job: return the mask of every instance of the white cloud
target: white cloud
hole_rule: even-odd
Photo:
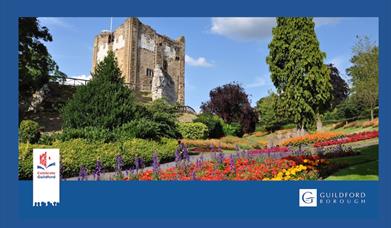
[[[209,63],[206,58],[202,57],[194,58],[190,56],[186,55],[185,56],[185,62],[191,66],[200,67],[210,67],[214,65],[210,63]]]
[[[247,88],[257,88],[265,86],[270,84],[271,82],[269,77],[267,76],[259,76],[257,77],[256,77],[255,81],[251,83],[245,84],[244,87]]]
[[[73,30],[74,28],[72,25],[67,22],[62,18],[54,17],[39,17],[38,20],[39,20],[41,25],[44,26],[48,27],[50,30],[50,27],[59,27]]]
[[[268,17],[264,18],[258,17],[259,18],[245,17],[230,17],[228,18],[212,18],[211,32],[217,34],[222,35],[235,40],[253,40],[262,39],[270,37],[272,32],[272,28],[276,25],[276,21],[274,17]]]
[[[242,40],[246,41],[259,40],[265,39],[271,37],[272,33],[272,28],[276,26],[276,17],[229,17],[227,18],[212,18],[212,23],[210,31],[215,34],[222,35],[235,40]],[[333,17],[319,17],[314,19],[316,27],[317,26],[336,24],[340,22],[341,18]]]
[[[69,85],[85,85],[86,83],[85,79],[86,80],[88,81],[92,79],[92,76],[90,75],[78,75],[74,76],[70,76],[68,77],[73,79],[66,79],[64,83],[64,84]],[[72,80],[74,79],[81,79],[79,80]]]

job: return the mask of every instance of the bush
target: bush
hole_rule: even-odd
[[[88,174],[92,174],[95,168],[97,158],[101,161],[104,172],[110,172],[115,170],[115,159],[117,155],[121,154],[124,162],[124,168],[133,167],[135,158],[138,157],[143,159],[146,165],[150,165],[152,162],[152,156],[154,152],[157,152],[160,160],[162,162],[173,160],[177,146],[177,141],[173,139],[163,139],[159,142],[141,139],[131,139],[123,142],[109,143],[96,142],[92,143],[82,139],[73,139],[65,142],[55,141],[51,147],[60,149],[61,167],[61,174],[63,178],[78,176],[81,164],[88,169]],[[32,152],[33,148],[47,148],[47,145],[32,145],[21,143],[19,146],[19,164],[18,168],[19,174],[19,179],[32,179]]]
[[[131,121],[123,125],[119,128],[115,129],[115,134],[118,140],[119,139],[139,138],[146,139],[159,139],[162,134],[160,127],[161,129],[161,124],[158,123],[144,118],[140,119],[139,119]]]
[[[198,122],[194,123],[179,123],[179,131],[184,139],[204,139],[207,137],[208,133],[208,128],[205,124]]]
[[[39,141],[40,137],[39,125],[37,122],[30,120],[22,120],[19,127],[19,141],[26,143],[27,142],[32,143],[36,143]]]
[[[179,132],[177,128],[177,110],[178,112],[177,106],[169,103],[163,99],[158,99],[146,105],[145,113],[143,117],[147,119],[151,120],[159,124],[159,134],[156,136],[159,137],[177,138],[180,136]]]
[[[83,128],[75,129],[72,128],[66,129],[60,134],[56,137],[58,139],[63,142],[66,141],[79,138],[91,142],[98,141],[107,142],[111,142],[115,140],[115,137],[113,133],[107,129],[103,128],[93,127],[87,127]]]
[[[240,137],[243,136],[243,132],[242,132],[240,124],[236,123],[232,123],[230,124],[224,123],[223,126],[223,131],[225,136],[236,136]]]
[[[193,121],[195,122],[199,122],[205,124],[208,128],[208,138],[219,138],[224,136],[223,125],[224,121],[222,119],[215,115],[213,115],[209,113],[202,113]]]

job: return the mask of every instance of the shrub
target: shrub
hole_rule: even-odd
[[[63,128],[74,128],[95,127],[113,129],[131,120],[136,116],[137,106],[135,103],[135,98],[131,90],[123,85],[122,80],[121,72],[118,66],[114,53],[110,52],[103,61],[98,64],[94,71],[92,80],[87,85],[78,87],[72,99],[69,100],[62,110]]]
[[[72,128],[66,129],[60,134],[55,138],[59,139],[61,141],[67,141],[80,138],[90,142],[98,141],[107,142],[111,142],[115,140],[113,133],[107,129],[103,128],[93,127],[86,127],[84,128],[74,129]]]
[[[223,125],[224,121],[222,119],[215,115],[213,115],[209,113],[202,113],[193,121],[195,122],[199,122],[205,124],[208,128],[208,138],[219,138],[224,136]]]
[[[52,145],[53,142],[60,137],[61,134],[59,133],[46,133],[42,134],[38,142],[38,144],[48,145]]]
[[[19,127],[19,141],[26,143],[27,142],[32,143],[36,143],[39,141],[40,137],[39,125],[37,122],[30,120],[22,120]]]
[[[154,152],[158,153],[159,158],[162,162],[172,160],[175,156],[175,150],[177,146],[177,141],[173,139],[163,139],[159,142],[141,139],[132,139],[122,142],[108,143],[96,142],[92,143],[82,139],[73,139],[65,142],[55,141],[51,147],[60,149],[61,165],[61,174],[63,178],[78,176],[80,167],[82,165],[87,168],[88,174],[92,174],[96,164],[97,159],[101,160],[104,172],[115,171],[115,159],[117,155],[121,154],[124,162],[124,168],[128,168],[133,166],[135,158],[138,157],[143,159],[146,165],[150,165],[152,161],[152,156]],[[21,143],[19,146],[19,164],[18,168],[19,174],[19,179],[32,179],[32,152],[33,148],[48,148],[48,145],[32,145]]]
[[[208,128],[205,124],[197,122],[195,123],[179,123],[179,131],[181,134],[183,138],[190,139],[204,139],[207,137],[208,133]]]
[[[243,136],[243,132],[242,132],[240,124],[236,123],[232,123],[230,124],[224,123],[223,126],[223,131],[225,136],[236,136],[240,137]]]
[[[147,119],[151,120],[159,124],[159,135],[156,136],[158,137],[179,138],[179,132],[177,128],[177,110],[178,112],[177,106],[169,103],[163,99],[158,99],[146,105],[145,113],[143,117]]]
[[[145,139],[157,139],[161,136],[162,136],[161,128],[161,124],[158,123],[144,118],[134,120],[127,123],[118,128],[114,131],[117,138],[118,139],[140,138]]]

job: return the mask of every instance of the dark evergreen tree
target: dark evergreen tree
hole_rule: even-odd
[[[130,89],[124,86],[122,82],[123,80],[114,53],[110,50],[108,54],[97,66],[95,70],[92,74],[92,79],[87,85],[79,87],[72,98],[64,107],[62,111],[63,127],[68,128],[98,127],[102,128],[111,129],[118,127],[136,118],[137,110],[138,110],[134,95]]]

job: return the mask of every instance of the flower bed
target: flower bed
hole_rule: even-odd
[[[363,132],[351,134],[339,139],[331,140],[320,142],[315,143],[314,146],[315,147],[320,147],[334,145],[344,144],[354,142],[356,142],[369,139],[376,138],[378,137],[378,131],[371,131],[367,132]]]
[[[301,144],[311,144],[319,142],[328,141],[326,140],[336,139],[344,136],[344,134],[339,132],[318,132],[311,134],[307,134],[303,136],[300,136],[287,139],[282,142],[283,147],[284,146],[297,146]]]
[[[264,141],[258,140],[251,140],[246,138],[242,138],[231,136],[227,136],[219,139],[215,139],[197,140],[186,139],[180,140],[189,148],[195,148],[190,150],[193,152],[218,152],[216,148],[219,148],[223,150],[236,150],[238,146],[242,149],[256,149],[263,148],[268,144]],[[213,149],[217,151],[212,151],[211,148],[215,148]]]
[[[279,146],[275,147],[262,149],[256,149],[248,151],[249,156],[250,155],[253,155],[269,153],[274,153],[289,152],[289,151],[288,147],[278,147]]]
[[[122,179],[127,180],[181,180],[185,181],[190,180],[211,181],[232,180],[270,180],[277,176],[281,172],[283,172],[285,176],[282,180],[303,180],[316,179],[317,175],[317,171],[311,166],[302,165],[298,166],[295,161],[284,159],[267,159],[261,162],[254,159],[243,157],[239,157],[239,155],[232,155],[228,158],[225,158],[223,153],[219,153],[214,161],[206,161],[198,160],[194,163],[191,163],[186,160],[178,161],[176,167],[173,167],[161,170],[157,167],[151,170],[149,170],[138,172],[131,171],[127,176]]]

